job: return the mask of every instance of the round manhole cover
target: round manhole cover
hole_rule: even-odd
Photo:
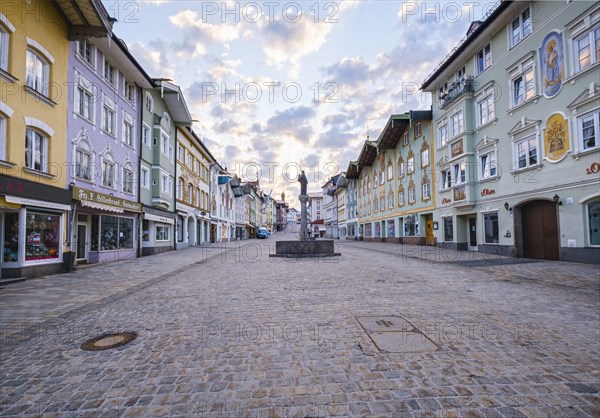
[[[81,349],[87,351],[97,351],[109,349],[124,345],[136,339],[138,335],[134,332],[122,332],[120,333],[106,334],[96,337],[85,342],[81,345]]]

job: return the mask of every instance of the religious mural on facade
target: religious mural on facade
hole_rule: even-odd
[[[544,128],[544,145],[545,157],[551,162],[557,162],[563,159],[570,148],[568,122],[561,113],[554,113],[548,117],[545,130]]]
[[[558,31],[552,31],[545,36],[539,49],[539,54],[542,82],[542,91],[545,97],[552,98],[560,92],[564,78],[564,53],[562,33]]]

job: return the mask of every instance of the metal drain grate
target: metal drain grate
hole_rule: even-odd
[[[416,353],[437,351],[440,347],[414,326],[403,318],[396,316],[374,316],[370,317],[355,317],[380,352],[399,353]]]
[[[129,343],[137,338],[137,333],[133,332],[122,332],[120,333],[104,334],[89,340],[83,343],[80,348],[86,351],[98,351],[105,350],[121,346]]]

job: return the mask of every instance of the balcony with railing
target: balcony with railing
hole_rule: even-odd
[[[440,92],[439,97],[440,108],[445,108],[463,94],[470,92],[474,92],[474,77],[469,75],[464,75],[458,80],[449,84],[447,89]]]

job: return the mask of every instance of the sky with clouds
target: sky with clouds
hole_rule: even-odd
[[[391,114],[430,108],[430,97],[417,91],[421,82],[464,36],[471,21],[482,17],[496,2],[416,2],[384,0],[338,1],[252,1],[248,2],[179,0],[103,1],[109,13],[118,20],[114,27],[115,33],[126,42],[131,52],[152,77],[170,78],[181,87],[195,122],[194,128],[221,164],[242,177],[252,181],[259,175],[261,188],[277,197],[284,191],[292,206],[297,206],[298,184],[296,180],[299,168],[306,170],[310,190],[318,190],[329,176],[345,170],[350,160],[356,159],[367,134],[375,140]]]

